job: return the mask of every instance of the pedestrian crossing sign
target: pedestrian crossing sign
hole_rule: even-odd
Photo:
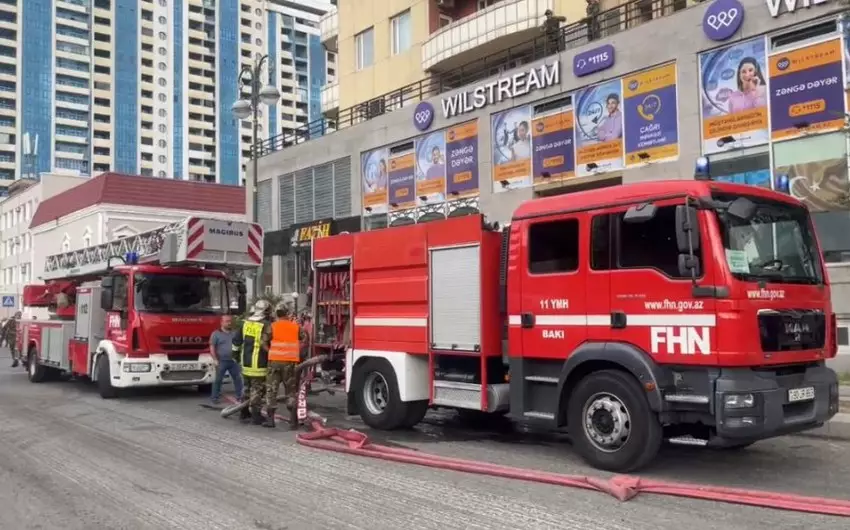
[[[15,297],[13,296],[8,296],[4,295],[3,297],[2,295],[2,307],[6,308],[11,307],[15,307]]]

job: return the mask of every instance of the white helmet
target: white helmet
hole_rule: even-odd
[[[271,304],[266,300],[261,300],[256,301],[253,306],[251,318],[259,320],[264,318],[271,314],[272,310]]]

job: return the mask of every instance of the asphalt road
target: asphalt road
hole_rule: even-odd
[[[241,425],[199,405],[202,399],[193,391],[146,392],[113,401],[100,400],[93,388],[77,382],[30,384],[21,368],[14,370],[0,363],[0,528],[81,530],[162,529],[282,530],[303,529],[482,529],[647,530],[688,528],[692,530],[847,529],[848,520],[648,495],[623,503],[596,493],[383,462],[297,447],[292,432]],[[741,485],[850,499],[850,444],[806,438],[790,437],[760,444],[740,454],[675,449],[665,450],[651,475],[683,481]],[[564,438],[543,433],[519,434],[500,427],[461,428],[451,415],[435,414],[413,433],[375,434],[377,440],[430,452],[561,472],[598,474],[577,461]],[[331,421],[345,427],[362,427],[333,408],[339,397],[317,400],[317,411],[329,414]]]

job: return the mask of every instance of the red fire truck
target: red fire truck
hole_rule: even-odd
[[[501,228],[471,216],[314,240],[315,351],[334,350],[347,334],[344,366],[349,408],[373,428],[391,429],[416,425],[430,407],[449,407],[476,414],[509,413],[513,420],[569,430],[578,453],[595,468],[625,472],[649,464],[663,442],[739,449],[762,439],[821,426],[838,411],[837,376],[824,362],[837,353],[836,320],[831,310],[830,289],[810,216],[804,205],[786,195],[754,187],[699,181],[671,181],[627,185],[527,201],[515,211],[511,224]]]
[[[103,399],[116,397],[122,389],[137,387],[197,385],[205,392],[213,381],[214,367],[209,351],[209,336],[218,326],[221,315],[245,311],[245,288],[240,273],[261,266],[263,250],[263,230],[258,224],[191,217],[135,236],[47,257],[43,278],[45,285],[27,285],[24,290],[24,304],[33,307],[47,307],[52,315],[49,320],[24,320],[17,340],[25,353],[30,382],[41,382],[64,373],[95,382]]]

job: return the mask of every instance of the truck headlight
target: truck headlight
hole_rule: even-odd
[[[755,404],[755,398],[753,394],[726,394],[724,397],[724,409],[743,409],[752,408]]]
[[[141,363],[137,362],[133,363],[128,363],[124,362],[123,365],[123,371],[127,373],[142,373],[151,371],[151,363]]]

